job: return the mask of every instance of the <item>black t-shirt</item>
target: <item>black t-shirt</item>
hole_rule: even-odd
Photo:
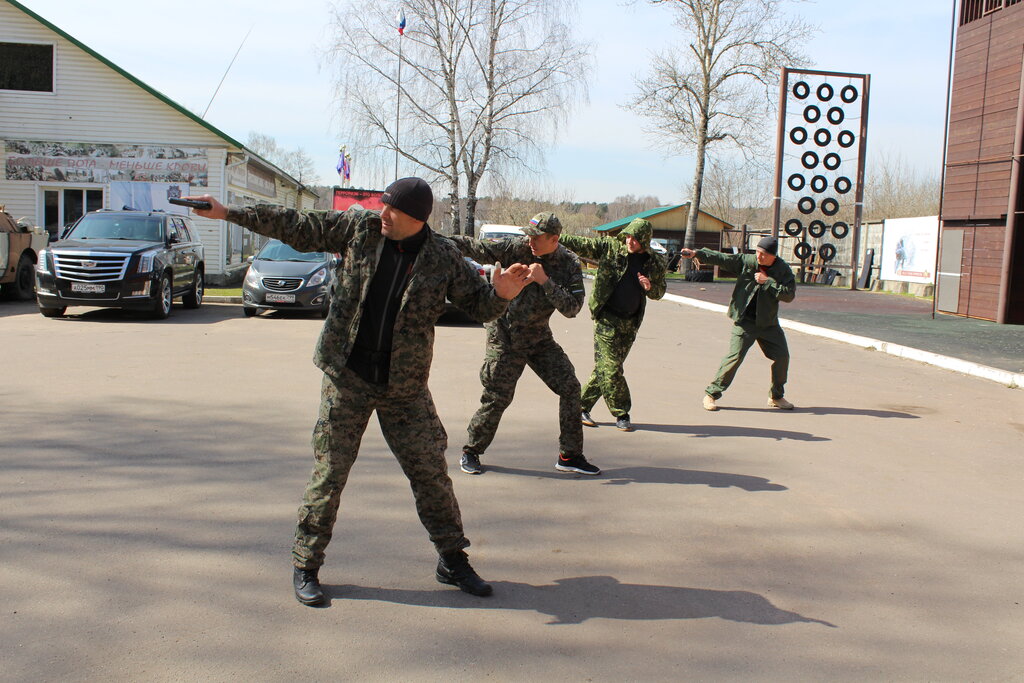
[[[401,300],[411,275],[415,260],[430,231],[426,225],[419,233],[401,241],[385,239],[378,264],[368,292],[353,349],[346,366],[367,381],[376,384],[386,384],[389,374],[394,325]]]
[[[608,299],[605,308],[614,315],[627,318],[636,316],[639,312],[646,295],[645,291],[640,284],[638,276],[649,257],[645,252],[627,254],[627,266],[626,270]]]

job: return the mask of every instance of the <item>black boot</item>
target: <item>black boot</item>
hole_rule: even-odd
[[[321,604],[325,601],[325,597],[318,579],[318,573],[319,569],[302,569],[295,567],[293,569],[293,582],[295,595],[298,601],[305,605],[313,606]]]
[[[466,553],[462,550],[450,553],[446,553],[440,556],[436,571],[436,580],[442,583],[456,586],[461,590],[470,594],[482,597],[491,595],[492,591],[491,585],[483,581],[470,565]]]

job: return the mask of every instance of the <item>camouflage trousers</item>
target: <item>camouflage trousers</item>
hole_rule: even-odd
[[[773,399],[783,397],[787,378],[790,357],[786,338],[783,329],[778,325],[758,329],[753,323],[740,321],[735,323],[732,332],[729,351],[722,361],[716,377],[706,389],[706,393],[716,399],[720,398],[722,394],[731,384],[747,352],[756,341],[766,357],[772,361],[770,395]]]
[[[447,470],[444,452],[447,446],[447,436],[427,389],[414,396],[393,396],[387,392],[387,387],[370,384],[345,367],[340,378],[325,375],[322,386],[322,401],[312,439],[314,467],[299,510],[292,560],[297,568],[314,569],[322,566],[338,512],[340,496],[356,458],[361,440],[371,414],[376,411],[381,430],[387,443],[410,482],[420,520],[439,554],[466,548],[469,544],[463,533],[460,511]]]
[[[570,457],[583,453],[583,432],[580,420],[580,385],[575,373],[575,369],[562,347],[552,339],[547,339],[528,349],[513,349],[503,345],[488,343],[480,376],[483,389],[480,406],[467,427],[468,440],[463,449],[482,456],[494,439],[501,417],[512,401],[517,383],[527,365],[559,398],[560,452]]]
[[[595,320],[594,337],[595,364],[593,372],[582,389],[581,402],[581,410],[589,412],[602,396],[611,414],[616,418],[629,415],[631,408],[631,395],[624,375],[623,366],[637,335],[639,324],[636,318],[624,318],[603,311]]]

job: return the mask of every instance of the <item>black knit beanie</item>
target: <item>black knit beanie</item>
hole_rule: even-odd
[[[381,201],[419,220],[426,222],[432,212],[433,198],[432,191],[429,185],[422,179],[414,177],[400,178],[388,186],[384,192]]]
[[[778,242],[777,238],[770,236],[765,236],[757,244],[757,248],[763,250],[769,254],[773,255],[777,255],[778,246]]]

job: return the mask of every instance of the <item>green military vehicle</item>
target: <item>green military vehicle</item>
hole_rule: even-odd
[[[17,221],[5,211],[5,207],[0,204],[0,268],[0,288],[5,296],[19,300],[28,300],[33,298],[35,277],[34,270],[39,252],[48,244],[48,234],[40,228],[29,227]]]

